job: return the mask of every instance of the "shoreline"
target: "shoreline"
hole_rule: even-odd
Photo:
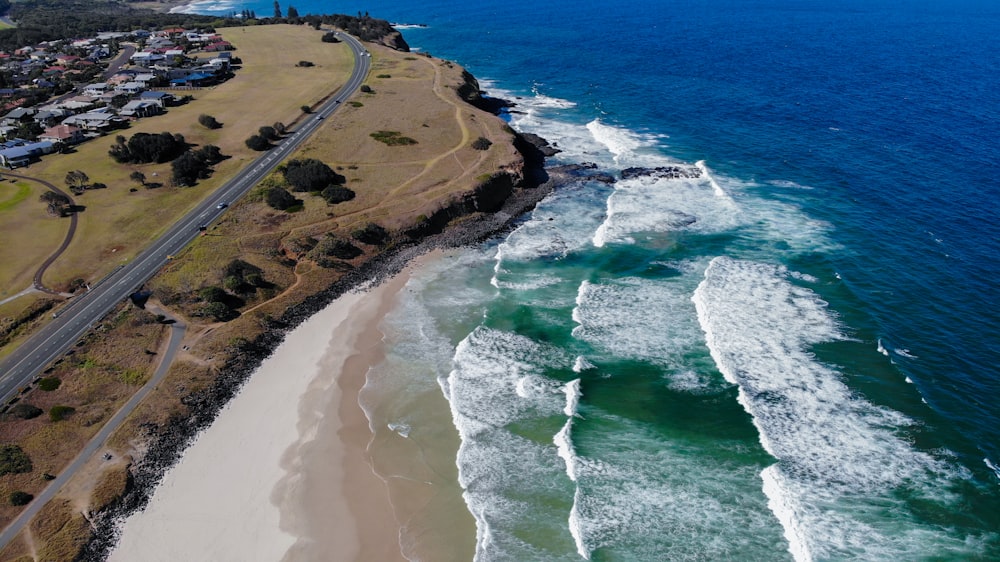
[[[554,168],[546,170],[542,166],[544,161],[538,154],[526,154],[525,175],[533,187],[519,187],[493,212],[467,216],[455,224],[446,224],[439,233],[414,233],[422,237],[386,250],[324,289],[287,308],[280,318],[270,322],[267,329],[255,339],[245,343],[229,358],[212,385],[185,398],[184,402],[189,408],[188,415],[174,417],[162,427],[148,427],[150,442],[145,456],[131,468],[126,493],[93,518],[93,535],[78,559],[89,561],[104,560],[120,535],[119,523],[132,514],[145,508],[153,492],[168,470],[176,464],[201,432],[211,424],[265,359],[270,356],[290,332],[347,292],[367,284],[375,287],[401,272],[412,260],[433,250],[475,244],[504,231],[562,183],[575,180],[571,168],[565,175]],[[540,184],[529,179],[548,178]],[[522,143],[538,150],[535,146],[522,139]]]

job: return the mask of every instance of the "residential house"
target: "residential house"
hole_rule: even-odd
[[[13,146],[8,148],[0,149],[0,165],[10,168],[14,168],[27,165],[41,156],[53,152],[55,147],[51,141],[37,141],[39,142],[21,144],[20,146]]]
[[[157,104],[162,108],[167,106],[174,102],[175,96],[167,92],[157,91],[145,91],[140,94],[138,99],[153,102]]]
[[[31,122],[38,111],[36,108],[31,108],[17,107],[9,112],[0,119],[0,125],[16,127],[21,124]]]
[[[90,84],[84,87],[83,94],[93,96],[98,96],[108,90],[109,86],[107,83],[103,82],[96,83]]]
[[[128,82],[120,85],[114,90],[118,93],[127,95],[132,96],[139,94],[145,90],[145,85],[141,83],[132,81],[134,82]]]
[[[43,127],[49,127],[54,125],[71,114],[68,110],[60,108],[48,108],[46,109],[40,109],[33,117],[34,121]]]
[[[120,116],[138,118],[147,117],[159,114],[163,111],[162,107],[154,101],[140,99],[131,101],[124,105],[119,111]]]
[[[111,112],[97,110],[70,116],[63,120],[62,124],[75,126],[85,131],[105,132],[122,126],[126,122],[123,118]]]
[[[216,41],[205,46],[204,50],[209,52],[222,51],[229,51],[235,49],[230,42],[226,41]]]
[[[86,138],[82,130],[76,126],[70,125],[60,124],[47,129],[39,136],[39,140],[45,140],[53,142],[57,146],[66,146],[76,144],[83,142]]]

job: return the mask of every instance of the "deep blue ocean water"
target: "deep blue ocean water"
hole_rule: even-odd
[[[300,13],[365,12],[394,22],[427,24],[402,30],[411,47],[463,64],[492,93],[518,102],[508,117],[515,128],[540,134],[563,150],[556,162],[594,162],[612,174],[630,166],[680,165],[695,178],[622,180],[614,186],[581,182],[548,198],[513,234],[455,256],[419,276],[388,330],[414,387],[444,391],[463,442],[457,457],[467,505],[477,520],[478,560],[714,560],[719,559],[1000,560],[1000,36],[1000,4],[984,1],[815,0],[600,2],[400,2],[377,0],[361,5],[307,1],[292,3]],[[401,403],[394,414],[410,439],[420,432],[420,416]],[[274,13],[272,2],[246,2],[258,15]],[[234,6],[201,4],[199,12],[230,11]]]

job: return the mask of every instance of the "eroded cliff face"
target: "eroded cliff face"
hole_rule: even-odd
[[[403,52],[408,52],[411,50],[402,35],[398,30],[393,29],[391,32],[383,36],[375,42],[395,50]]]

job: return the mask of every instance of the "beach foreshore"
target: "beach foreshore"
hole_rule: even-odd
[[[380,341],[377,325],[407,277],[406,271],[367,291],[346,293],[294,330],[261,365],[240,392],[183,455],[179,463],[165,475],[145,510],[128,519],[110,560],[401,560],[397,528],[384,483],[372,472],[365,455],[370,434],[366,417],[356,400],[369,366],[377,355]]]

